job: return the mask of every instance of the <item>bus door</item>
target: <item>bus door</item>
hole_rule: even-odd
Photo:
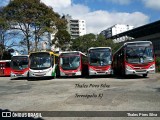
[[[5,62],[0,62],[0,76],[3,76],[4,74]]]
[[[8,62],[0,62],[0,76],[9,76],[11,71],[10,64],[10,62],[6,61]]]

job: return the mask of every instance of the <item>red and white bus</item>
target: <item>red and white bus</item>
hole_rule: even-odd
[[[10,76],[11,69],[10,66],[11,60],[0,60],[0,76]]]
[[[59,64],[60,76],[80,76],[85,75],[85,73],[87,70],[86,71],[87,67],[87,58],[85,54],[79,51],[70,51],[66,52],[61,52],[59,56]]]
[[[146,77],[148,73],[155,73],[155,59],[154,55],[152,42],[148,41],[137,41],[133,42],[128,42],[124,43],[124,45],[114,54],[113,61],[113,69],[115,74],[119,74],[124,76],[125,75],[135,74],[139,75],[143,75],[143,77]]]
[[[11,78],[26,77],[28,77],[29,65],[29,56],[27,55],[15,55],[17,56],[12,56],[11,61]]]
[[[108,75],[113,73],[112,70],[111,66],[112,60],[112,52],[110,47],[92,47],[88,49],[88,62],[89,60],[88,66],[89,76],[96,75]]]

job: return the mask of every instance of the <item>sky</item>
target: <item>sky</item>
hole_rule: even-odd
[[[160,20],[160,14],[159,16],[160,10],[160,0],[42,0],[40,1],[44,3],[47,5],[52,7],[53,11],[57,12],[61,15],[65,15],[67,14],[71,15],[73,19],[82,19],[86,21],[86,27],[87,33],[92,33],[97,34],[106,29],[116,24],[124,24],[131,25],[135,27],[138,27],[155,21]],[[7,5],[9,0],[0,0],[0,6],[4,6]]]

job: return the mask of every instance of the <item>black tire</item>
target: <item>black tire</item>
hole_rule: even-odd
[[[60,78],[60,71],[58,66],[57,65],[56,72],[56,78]]]
[[[122,77],[125,77],[126,76],[125,69],[122,69],[121,72]]]
[[[86,78],[90,79],[92,77],[89,73],[89,72],[88,70],[86,77]]]
[[[143,74],[144,79],[146,76],[147,78],[147,74]]]

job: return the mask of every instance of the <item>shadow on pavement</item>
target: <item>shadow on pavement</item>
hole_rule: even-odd
[[[55,78],[53,77],[28,77],[27,80],[30,81],[38,81],[49,80],[53,80]]]
[[[95,75],[91,76],[87,76],[84,78],[88,79],[92,79],[103,78],[113,78],[113,75]]]
[[[124,76],[114,75],[113,78],[118,79],[142,79],[146,78],[147,79],[149,77],[145,77],[138,75],[126,75]]]
[[[10,80],[26,80],[28,78],[26,77],[19,77],[15,78],[11,78]]]
[[[66,78],[64,79],[76,78],[84,78],[80,76],[62,76],[58,78],[55,79],[63,79]]]
[[[155,92],[160,92],[160,88],[153,88],[157,91]]]

